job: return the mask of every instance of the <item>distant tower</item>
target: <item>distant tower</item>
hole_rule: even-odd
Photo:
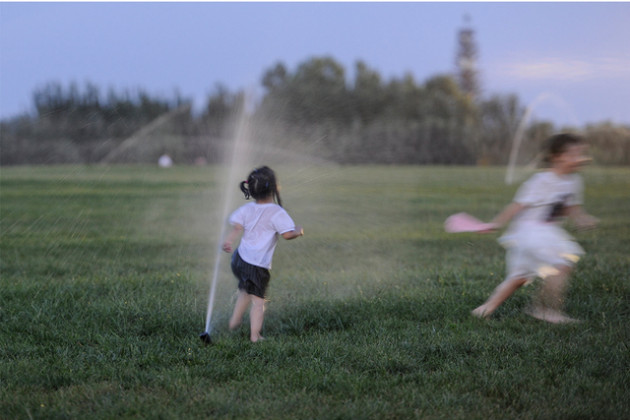
[[[479,93],[479,89],[477,65],[477,46],[474,39],[474,31],[470,26],[470,17],[465,14],[464,19],[465,26],[458,32],[458,46],[456,59],[457,75],[457,80],[461,89],[473,100],[477,99]]]

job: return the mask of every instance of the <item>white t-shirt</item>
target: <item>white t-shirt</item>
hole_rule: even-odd
[[[279,205],[274,203],[258,204],[253,201],[242,206],[233,212],[229,218],[229,223],[233,225],[236,224],[243,226],[244,230],[238,249],[239,256],[247,263],[261,267],[271,269],[273,255],[278,239],[278,235],[291,231],[295,229],[295,223],[284,209]]]
[[[581,177],[577,174],[558,175],[550,171],[544,171],[534,175],[521,185],[515,196],[514,201],[527,206],[524,210],[520,212],[512,223],[518,225],[530,222],[561,222],[566,214],[567,207],[583,204],[583,186]]]
[[[530,281],[537,276],[544,278],[552,273],[559,265],[573,265],[584,251],[560,225],[566,215],[567,206],[582,205],[582,181],[579,174],[557,175],[549,170],[534,175],[521,185],[513,201],[526,206],[513,220],[506,232],[499,238],[499,242],[508,250],[507,256],[508,278],[524,277]]]

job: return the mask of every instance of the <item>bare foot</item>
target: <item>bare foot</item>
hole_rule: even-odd
[[[471,311],[472,315],[478,318],[485,319],[489,318],[491,314],[487,311],[486,306],[487,305],[482,305]]]

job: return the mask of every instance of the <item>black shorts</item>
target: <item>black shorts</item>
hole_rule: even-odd
[[[270,280],[270,273],[268,269],[250,264],[244,261],[240,256],[237,249],[232,256],[231,267],[233,273],[238,281],[238,289],[261,298],[265,298],[265,293]]]

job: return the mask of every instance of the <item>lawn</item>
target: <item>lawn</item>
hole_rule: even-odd
[[[311,165],[274,167],[280,179],[285,208],[305,230],[305,237],[280,243],[276,249],[262,343],[250,344],[247,325],[232,334],[226,327],[237,289],[225,254],[219,258],[220,273],[212,319],[212,346],[204,346],[197,336],[203,331],[215,254],[224,217],[222,167],[178,167],[163,169],[145,166],[78,166],[1,168],[0,177],[0,419],[81,419],[146,418],[177,419],[407,419],[614,419],[630,417],[630,169],[592,167],[584,172],[586,209],[602,221],[597,231],[573,233],[587,252],[575,270],[567,302],[567,312],[583,322],[569,325],[548,325],[522,313],[536,286],[521,289],[488,321],[469,316],[504,277],[504,254],[494,235],[446,234],[442,224],[447,215],[463,210],[487,220],[510,201],[518,185],[504,185],[505,168]],[[235,194],[231,208],[245,202]]]

